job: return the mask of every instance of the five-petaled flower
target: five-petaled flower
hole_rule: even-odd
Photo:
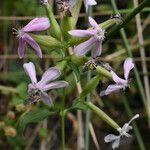
[[[84,2],[85,8],[87,13],[88,9],[88,6],[95,5],[98,3],[94,0],[84,0]]]
[[[42,31],[47,29],[51,26],[50,25],[49,21],[47,17],[43,17],[39,18],[36,18],[32,20],[24,27],[18,30],[17,30],[13,28],[13,31],[14,29],[16,33],[19,40],[18,52],[19,58],[23,58],[25,54],[25,47],[27,43],[33,48],[38,56],[38,57],[42,58],[42,54],[40,46],[36,43],[36,42],[28,33],[28,32],[37,31]]]
[[[104,35],[105,31],[103,30],[102,29],[96,22],[93,18],[89,17],[89,22],[93,28],[94,29],[86,30],[73,30],[69,31],[69,34],[73,36],[82,37],[91,37],[88,40],[80,44],[75,47],[74,52],[77,54],[75,55],[81,56],[85,54],[89,51],[91,50],[92,52],[92,57],[94,57],[95,59],[95,57],[100,55],[102,50],[102,42],[104,39]]]
[[[116,84],[112,84],[107,87],[107,89],[101,92],[100,91],[100,96],[108,95],[109,94],[114,91],[121,89],[125,90],[126,87],[128,87],[129,81],[128,77],[129,75],[130,70],[134,68],[134,66],[133,62],[131,58],[127,58],[124,63],[124,78],[126,79],[122,79],[119,77],[117,75],[114,71],[111,70],[111,74],[113,79]]]
[[[139,114],[136,114],[129,122],[124,124],[123,127],[118,129],[119,133],[119,135],[118,136],[113,134],[108,134],[110,135],[105,136],[104,140],[106,143],[111,142],[112,142],[112,148],[114,149],[118,147],[120,143],[120,141],[124,136],[129,137],[131,137],[131,135],[127,133],[132,129],[132,126],[130,124],[132,121],[139,117]]]
[[[35,66],[33,66],[35,65],[31,62],[27,63],[23,63],[25,64],[23,66],[26,73],[30,78],[31,79],[31,83],[28,86],[29,103],[33,103],[40,99],[42,99],[42,100],[45,104],[50,105],[52,102],[51,97],[45,92],[52,89],[60,88],[68,86],[68,82],[64,81],[58,81],[50,82],[58,78],[61,74],[61,73],[57,68],[53,67],[49,68],[43,75],[40,81],[38,82],[37,82]]]

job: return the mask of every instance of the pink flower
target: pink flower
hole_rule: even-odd
[[[31,82],[28,86],[28,92],[30,104],[31,103],[38,101],[40,99],[42,99],[45,104],[50,105],[52,102],[51,98],[46,92],[49,90],[53,89],[60,88],[68,86],[68,82],[64,81],[58,81],[50,82],[58,78],[61,74],[61,73],[57,68],[53,67],[49,68],[43,75],[40,81],[38,82],[37,82],[35,66],[33,66],[35,65],[31,62],[27,63],[23,63],[25,64],[23,66],[26,73],[30,78]]]
[[[91,5],[96,5],[98,3],[94,0],[84,0],[84,2],[85,8],[87,13],[88,9],[88,6]]]
[[[128,82],[129,82],[128,78],[130,70],[134,68],[134,65],[131,58],[127,58],[124,63],[124,78],[126,79],[122,79],[119,77],[117,75],[114,71],[111,71],[112,77],[114,81],[116,84],[112,84],[107,87],[107,89],[101,92],[100,91],[100,96],[108,95],[109,94],[114,91],[121,89],[125,90],[126,87],[128,87]]]
[[[88,30],[73,30],[69,31],[69,34],[73,36],[82,37],[91,37],[88,40],[80,44],[75,47],[74,52],[77,54],[75,55],[81,56],[85,54],[91,50],[92,52],[92,57],[95,57],[100,55],[102,50],[102,42],[104,39],[104,35],[105,31],[100,28],[100,27],[93,18],[89,17],[89,22],[93,28],[94,29]]]
[[[128,138],[132,136],[128,133],[132,128],[132,126],[130,125],[132,121],[138,118],[139,116],[139,114],[135,114],[137,115],[133,116],[129,122],[124,124],[122,128],[118,128],[119,134],[119,135],[110,134],[106,136],[105,136],[104,140],[106,143],[111,142],[112,142],[112,148],[114,149],[119,147],[120,141],[121,141],[123,137],[128,137]]]
[[[24,27],[19,30],[14,29],[14,28],[12,29],[16,31],[17,36],[19,40],[18,52],[19,58],[23,58],[25,54],[25,47],[27,43],[33,48],[38,56],[38,57],[42,58],[42,54],[41,49],[34,39],[28,34],[28,32],[37,31],[42,31],[48,29],[50,25],[48,18],[44,17],[40,17],[42,18],[36,18],[32,20]]]

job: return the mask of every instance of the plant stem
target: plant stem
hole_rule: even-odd
[[[61,119],[61,149],[64,150],[65,150],[65,119],[64,112],[62,110]]]
[[[65,96],[64,98],[65,94],[64,88],[63,90],[63,96],[64,94],[63,98],[62,99],[61,110],[60,114],[61,120],[61,150],[65,150],[65,110],[64,112],[65,108]]]
[[[144,0],[141,4],[130,13],[117,25],[113,28],[112,29],[111,31],[110,29],[110,33],[109,31],[107,35],[106,33],[105,42],[116,33],[118,32],[116,31],[118,31],[130,22],[132,18],[136,16],[136,14],[140,12],[143,8],[149,4],[149,0]]]
[[[86,112],[86,116],[85,120],[86,118],[85,125],[85,150],[89,150],[89,129],[90,115],[90,110],[87,110]],[[91,78],[91,71],[88,71],[87,78],[87,83]],[[88,94],[86,98],[86,101],[90,101],[90,94]]]

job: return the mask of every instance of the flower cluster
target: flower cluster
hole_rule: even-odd
[[[60,70],[55,67],[52,67],[46,70],[42,76],[40,81],[37,81],[36,74],[36,70],[34,64],[31,62],[27,63],[24,63],[23,67],[26,73],[29,77],[31,81],[31,82],[28,86],[28,99],[30,103],[33,103],[39,101],[37,100],[42,100],[45,104],[50,106],[52,103],[52,99],[48,93],[49,90],[61,88],[69,86],[68,82],[67,82],[63,80],[59,81],[54,81],[59,78],[61,74]],[[93,62],[93,64],[96,57],[101,55],[102,51],[102,43],[105,37],[105,30],[101,28],[101,26],[91,17],[88,18],[91,28],[86,30],[77,29],[69,31],[67,31],[71,36],[80,37],[82,37],[86,39],[84,42],[77,45],[74,45],[74,53],[78,56],[82,56],[91,51],[92,61],[88,61],[88,63],[86,64]],[[40,17],[42,18],[36,18],[32,20],[24,27],[18,30],[14,29],[15,33],[16,33],[19,40],[18,52],[19,58],[23,58],[25,54],[25,47],[28,43],[35,51],[38,57],[42,58],[42,52],[40,47],[36,41],[32,38],[32,34],[30,34],[30,32],[41,31],[47,30],[50,26],[50,24],[49,19],[45,17]],[[109,94],[113,92],[121,89],[125,90],[129,85],[129,75],[130,71],[134,68],[134,64],[132,58],[127,58],[124,62],[124,79],[121,78],[114,72],[110,66],[105,66],[110,68],[108,69],[107,69],[110,73],[115,84],[110,84],[107,88],[106,90],[100,92],[100,96],[108,95]],[[108,135],[104,138],[105,142],[112,142],[112,148],[114,149],[118,147],[121,139],[125,136],[128,137],[131,135],[127,133],[133,128],[130,124],[133,120],[139,117],[138,113],[127,123],[121,128],[118,128],[119,134],[120,135],[116,135],[110,134]],[[87,12],[89,4],[90,5],[95,5],[97,4],[95,0],[84,0],[84,4]],[[48,4],[48,0],[41,0],[42,5],[46,5]],[[51,26],[55,27],[54,26],[51,22]],[[94,69],[97,67],[95,64]]]

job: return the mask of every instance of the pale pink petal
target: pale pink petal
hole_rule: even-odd
[[[19,38],[19,42],[18,51],[19,58],[23,58],[25,54],[25,47],[26,43],[24,39],[23,38]]]
[[[117,139],[113,142],[112,147],[114,149],[119,147],[120,142],[120,138]]]
[[[128,79],[128,78],[130,70],[134,68],[134,64],[132,58],[127,58],[124,63],[124,76],[127,81]]]
[[[68,32],[70,35],[80,37],[91,36],[95,34],[95,30],[70,30],[72,31],[68,31]]]
[[[31,62],[27,63],[25,63],[24,62],[23,67],[26,73],[30,78],[32,83],[36,83],[37,81],[36,76],[36,72],[34,64]]]
[[[100,96],[108,95],[113,92],[123,88],[125,87],[123,85],[111,84],[113,85],[109,85],[106,90],[100,92]]]
[[[123,79],[122,79],[119,77],[117,75],[114,71],[111,70],[111,74],[114,81],[118,84],[126,85],[127,83],[127,81]]]
[[[68,86],[68,82],[64,81],[58,81],[50,83],[45,86],[44,86],[42,90],[44,91],[48,91],[48,90],[60,88]]]
[[[41,96],[42,100],[45,104],[50,106],[51,104],[52,106],[52,100],[50,96],[46,93],[45,92],[41,92]]]
[[[89,22],[91,25],[92,26],[98,30],[102,30],[95,20],[91,17],[89,17]]]
[[[96,41],[95,40],[92,36],[90,39],[78,45],[74,48],[74,51],[77,56],[81,56],[85,54],[92,49],[91,48],[92,44]]]
[[[113,134],[108,134],[110,135],[105,136],[104,140],[106,143],[111,142],[112,142],[120,137],[121,136],[117,136]]]
[[[93,50],[92,51],[92,57],[94,58],[101,55],[102,49],[102,41],[97,41],[95,46]]]
[[[34,39],[30,36],[28,34],[24,34],[24,39],[35,51],[38,57],[42,58],[42,54],[41,49]]]
[[[37,84],[38,86],[43,87],[44,86],[49,82],[58,78],[61,74],[61,73],[57,68],[53,67],[52,67],[48,69],[43,75],[41,79]]]
[[[42,31],[47,29],[51,26],[50,25],[49,21],[47,17],[43,17],[39,18],[36,18],[29,22],[26,26],[21,29],[21,30],[25,32],[38,31]]]
[[[86,9],[86,13],[88,10],[88,6],[91,5],[96,5],[98,3],[94,0],[84,0],[84,4]]]

